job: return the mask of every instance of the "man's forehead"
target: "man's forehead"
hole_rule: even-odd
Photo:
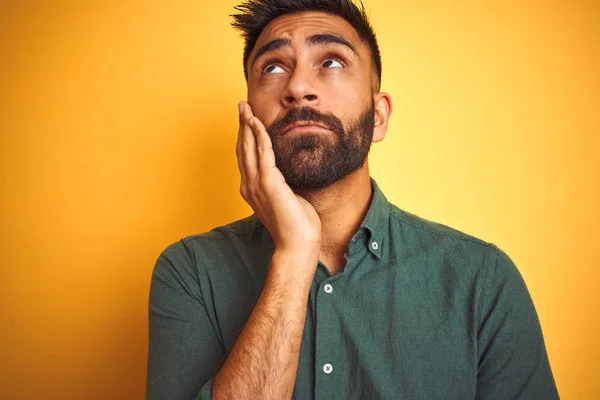
[[[306,37],[316,34],[326,33],[339,35],[352,43],[356,46],[360,40],[357,32],[347,21],[338,16],[323,12],[316,12],[312,11],[285,15],[277,18],[270,22],[263,30],[259,36],[252,53],[254,54],[258,48],[269,41],[280,38],[288,38],[294,41],[299,39],[303,42]]]

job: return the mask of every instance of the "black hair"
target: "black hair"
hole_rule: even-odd
[[[360,8],[351,0],[247,0],[234,8],[241,13],[231,15],[234,19],[232,26],[241,31],[245,42],[243,57],[244,75],[248,80],[247,62],[250,55],[262,30],[274,19],[284,15],[310,11],[319,11],[338,16],[350,23],[370,50],[378,79],[377,87],[380,85],[382,69],[381,58],[375,34],[367,15],[364,5],[361,0]]]

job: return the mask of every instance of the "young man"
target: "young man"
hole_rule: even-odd
[[[384,139],[392,109],[391,97],[380,90],[381,64],[377,41],[364,11],[347,0],[253,0],[240,5],[233,25],[242,30],[245,40],[244,67],[248,88],[248,101],[239,103],[240,124],[237,148],[242,196],[256,212],[250,217],[174,243],[161,254],[154,269],[150,297],[150,336],[147,397],[153,399],[515,399],[558,399],[536,311],[520,274],[508,256],[492,244],[403,211],[388,202],[369,173],[367,157],[371,143]]]

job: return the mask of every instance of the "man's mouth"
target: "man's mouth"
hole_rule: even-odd
[[[283,133],[283,135],[294,134],[310,133],[322,131],[330,131],[330,129],[324,124],[318,122],[310,121],[298,121],[288,126]]]

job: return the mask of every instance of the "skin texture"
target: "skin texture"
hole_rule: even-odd
[[[276,156],[268,129],[273,123],[284,118],[290,110],[300,107],[311,107],[320,113],[335,116],[343,125],[347,134],[352,123],[367,109],[374,105],[373,142],[384,138],[392,108],[389,94],[373,92],[373,71],[368,50],[349,23],[341,18],[322,13],[311,12],[280,17],[271,22],[263,31],[249,59],[248,102],[240,102],[240,125],[236,150],[241,177],[240,192],[272,236],[275,247],[265,285],[250,316],[236,343],[212,383],[212,398],[217,399],[290,399],[293,393],[310,288],[319,259],[335,274],[343,268],[343,256],[350,240],[364,218],[371,198],[371,188],[367,163],[331,185],[319,190],[292,190],[276,165]],[[311,147],[298,152],[288,152],[287,157],[301,157],[303,162],[294,164],[298,168],[319,168],[329,161],[321,147],[335,145],[337,139],[333,131],[325,127],[313,127],[290,133],[289,139],[304,135],[315,135]],[[339,45],[308,46],[305,39],[311,35],[325,33],[342,36],[355,47],[357,55]],[[263,55],[254,62],[254,53],[264,44],[276,38],[290,38],[291,45]],[[327,57],[333,54],[342,59],[343,63],[332,63]],[[286,136],[282,136],[280,149],[284,153]],[[264,71],[277,73],[265,76]]]

